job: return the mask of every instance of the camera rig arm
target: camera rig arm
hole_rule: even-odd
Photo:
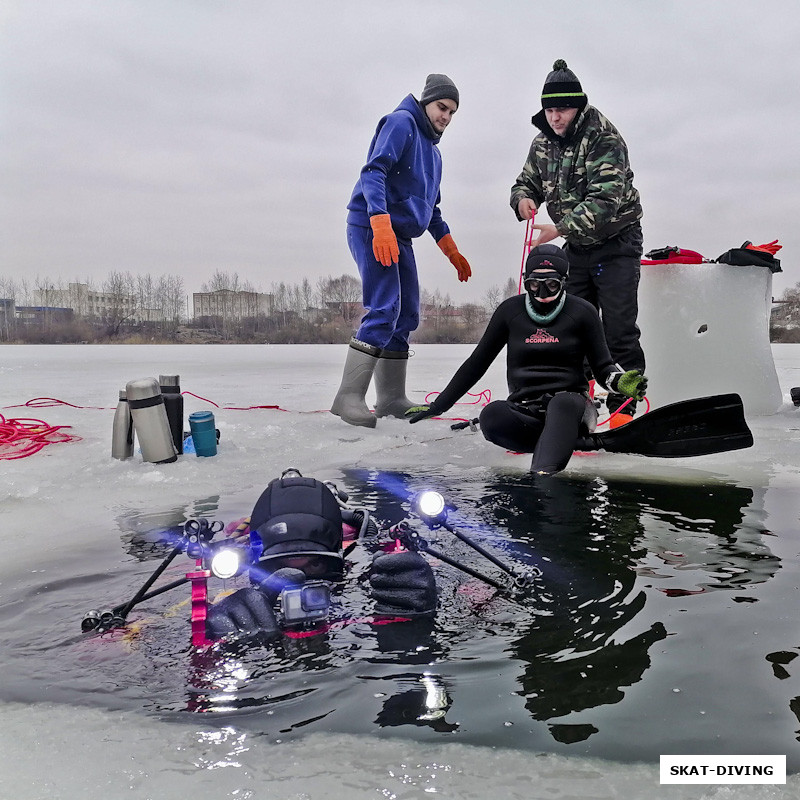
[[[441,561],[497,589],[502,595],[515,596],[519,594],[532,584],[535,573],[531,572],[522,573],[506,565],[464,534],[448,525],[444,527],[462,541],[474,549],[510,576],[513,580],[510,586],[480,572],[453,558],[434,547],[404,520],[388,530],[406,549],[416,552],[427,553]]]

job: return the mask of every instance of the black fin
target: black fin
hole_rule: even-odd
[[[753,443],[752,434],[746,423],[741,396],[731,393],[687,400],[661,407],[633,420],[625,425],[596,435],[601,449],[611,452],[629,453],[658,457],[686,457],[703,455],[751,447]]]

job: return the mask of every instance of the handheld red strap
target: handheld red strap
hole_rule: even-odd
[[[530,219],[527,221],[524,240],[518,289],[518,294],[522,293],[525,264],[528,255],[533,247],[536,240],[534,236],[535,229],[532,227],[535,219],[535,209]]]

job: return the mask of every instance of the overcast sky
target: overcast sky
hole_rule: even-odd
[[[462,105],[440,143],[444,163],[441,210],[475,276],[465,285],[426,234],[415,246],[423,286],[449,293],[454,303],[481,300],[490,287],[518,277],[525,229],[508,206],[509,191],[526,157],[543,82],[555,58],[565,58],[594,104],[618,127],[626,140],[644,208],[645,249],[676,244],[713,258],[748,239],[758,244],[779,238],[784,271],[772,285],[775,296],[800,280],[797,263],[800,246],[800,105],[800,2],[796,0],[664,0],[476,1],[425,0],[301,2],[266,0],[0,0],[0,234],[0,277],[103,280],[111,270],[183,276],[187,292],[195,291],[217,271],[234,272],[264,292],[274,283],[356,272],[345,242],[345,208],[379,118],[412,92],[418,98],[428,72],[446,72],[459,87]]]

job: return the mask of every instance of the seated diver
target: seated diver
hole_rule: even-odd
[[[248,521],[251,540],[259,542],[261,554],[249,573],[251,586],[241,589],[209,607],[206,625],[208,638],[217,639],[244,636],[272,641],[280,636],[283,630],[275,607],[284,590],[313,585],[309,582],[327,581],[337,583],[347,579],[344,554],[356,543],[355,537],[363,519],[363,512],[343,509],[330,486],[315,479],[302,477],[294,470],[293,474],[272,480],[259,498]],[[370,594],[376,615],[411,618],[435,614],[437,600],[436,583],[431,567],[419,553],[405,550],[379,551],[374,554],[369,571]],[[345,536],[352,540],[344,550]],[[244,520],[237,530],[244,530]]]
[[[482,337],[472,353],[429,407],[410,416],[411,424],[445,413],[482,377],[505,345],[507,350],[508,399],[489,403],[480,414],[481,431],[487,440],[512,451],[533,453],[531,471],[538,474],[553,474],[564,469],[575,449],[596,450],[600,445],[592,435],[597,422],[597,411],[590,394],[583,363],[586,358],[597,381],[607,389],[637,400],[643,399],[648,379],[638,370],[623,371],[611,358],[598,312],[589,302],[566,293],[565,284],[569,267],[567,256],[561,248],[545,243],[532,249],[526,260],[524,284],[526,293],[504,300],[493,314]]]

